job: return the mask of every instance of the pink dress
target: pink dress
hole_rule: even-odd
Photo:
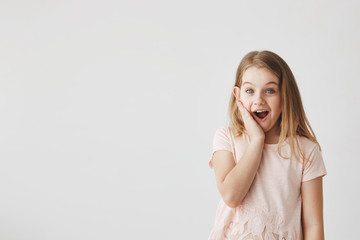
[[[214,226],[209,236],[209,240],[243,240],[247,239],[296,240],[303,239],[301,220],[301,183],[321,176],[325,176],[327,173],[320,150],[317,144],[304,137],[298,137],[301,149],[304,155],[304,166],[292,156],[290,159],[283,158],[278,154],[278,144],[265,144],[261,162],[254,180],[246,196],[241,204],[237,208],[232,208],[226,205],[222,198],[219,203],[216,214]],[[213,143],[213,149],[209,161],[210,168],[213,168],[212,163],[212,158],[215,151],[220,150],[226,150],[232,152],[235,162],[239,161],[249,143],[249,138],[244,134],[236,138],[230,128],[226,127],[222,127],[217,130],[214,136]],[[285,143],[281,146],[281,154],[284,156],[290,156],[291,151],[289,145]]]

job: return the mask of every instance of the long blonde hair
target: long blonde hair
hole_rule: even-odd
[[[270,51],[252,51],[244,56],[238,67],[234,86],[241,88],[243,75],[246,70],[251,67],[265,68],[269,70],[278,77],[281,95],[282,112],[279,118],[280,126],[280,135],[278,145],[278,151],[281,157],[289,158],[281,155],[280,147],[283,142],[288,141],[292,153],[294,153],[297,160],[303,159],[303,155],[300,149],[299,142],[297,136],[302,136],[318,144],[316,137],[305,114],[299,90],[293,74],[286,62],[278,55]],[[241,136],[245,131],[244,123],[237,105],[235,95],[231,94],[229,106],[230,127],[235,131],[235,136]],[[295,151],[296,148],[299,151]]]

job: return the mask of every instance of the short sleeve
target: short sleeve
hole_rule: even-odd
[[[213,139],[213,146],[211,155],[208,163],[210,168],[213,168],[212,160],[214,153],[218,150],[226,150],[232,152],[232,143],[230,134],[228,128],[224,127],[220,128],[215,132]]]
[[[319,177],[325,176],[327,173],[325,166],[319,146],[316,146],[310,154],[305,164],[303,171],[303,175],[302,182],[308,181],[316,178]]]

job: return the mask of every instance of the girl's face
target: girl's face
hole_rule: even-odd
[[[262,128],[265,133],[270,132],[278,133],[278,127],[277,123],[279,118],[282,111],[281,100],[281,95],[279,83],[279,79],[271,72],[267,68],[249,67],[244,73],[242,79],[242,84],[240,88],[240,99],[243,103],[243,104]]]

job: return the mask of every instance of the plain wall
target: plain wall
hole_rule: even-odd
[[[296,78],[301,92],[306,113],[321,145],[328,174],[324,179],[324,210],[326,239],[357,239],[360,194],[355,185],[359,182],[359,107],[360,5],[359,1],[191,1],[187,0],[179,1],[87,1],[81,0],[21,1],[0,1],[0,239],[52,240],[73,239],[207,239],[214,222],[216,209],[220,196],[216,187],[214,172],[207,166],[215,130],[227,123],[227,108],[237,67],[242,57],[251,50],[270,50],[280,55],[288,63]]]

